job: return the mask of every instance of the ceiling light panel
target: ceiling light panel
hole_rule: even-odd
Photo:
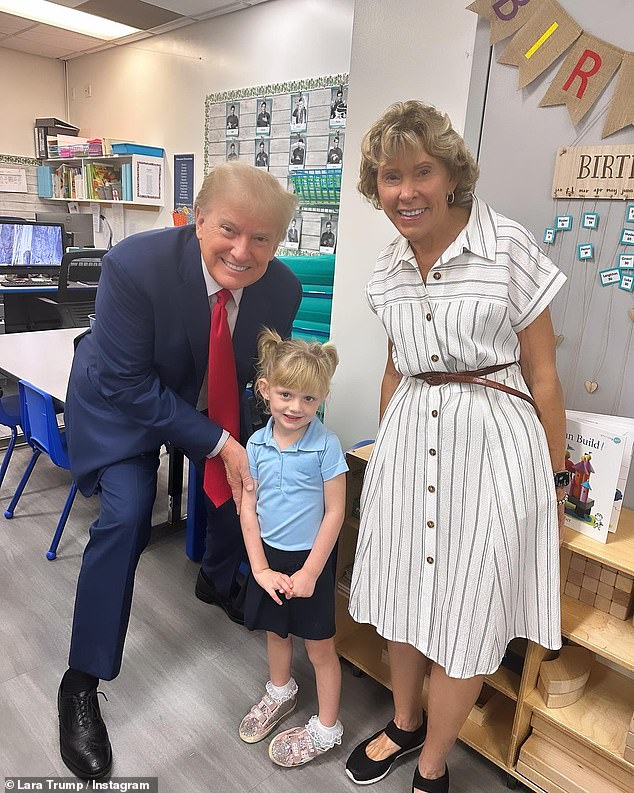
[[[19,17],[46,24],[103,40],[114,40],[138,32],[138,29],[64,6],[45,0],[0,0],[0,11]]]

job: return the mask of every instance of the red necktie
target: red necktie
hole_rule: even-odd
[[[231,291],[222,288],[216,295],[217,299],[211,315],[208,367],[208,415],[213,421],[231,434],[235,439],[239,439],[239,414],[238,391],[235,361],[226,307],[226,303],[231,297]],[[204,475],[204,491],[217,508],[233,497],[227,481],[225,467],[219,454],[206,460]]]

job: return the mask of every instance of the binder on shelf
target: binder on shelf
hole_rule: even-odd
[[[42,198],[49,198],[53,197],[53,186],[52,169],[48,166],[42,165],[36,167],[37,179],[38,196]]]
[[[49,148],[48,140],[54,138],[58,135],[77,136],[79,132],[79,128],[57,118],[50,117],[48,118],[36,118],[34,127],[35,143],[35,153],[37,158],[46,159],[57,155],[57,153],[52,153]]]
[[[35,127],[59,128],[66,130],[72,130],[65,133],[63,133],[72,135],[74,130],[76,135],[79,131],[79,128],[63,120],[52,117],[35,118]]]

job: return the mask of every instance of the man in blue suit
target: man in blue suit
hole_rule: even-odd
[[[211,309],[221,288],[232,292],[226,307],[234,350],[239,394],[253,377],[258,332],[265,325],[288,337],[301,299],[301,286],[291,271],[273,256],[297,204],[269,173],[238,161],[217,166],[205,180],[195,204],[196,225],[148,232],[125,239],[103,258],[94,329],[80,339],[75,353],[66,402],[66,428],[74,480],[85,495],[98,493],[101,513],[90,529],[77,587],[69,663],[58,693],[61,755],[67,766],[81,778],[98,778],[110,772],[112,750],[96,697],[99,679],[112,680],[119,672],[130,611],[136,566],[149,538],[161,445],[170,442],[202,467],[206,458],[221,455],[234,498],[216,509],[208,499],[207,547],[195,593],[202,599],[220,604],[234,620],[239,618],[231,603],[233,581],[244,554],[238,515],[242,488],[253,488],[244,446],[205,415]],[[244,419],[241,428],[242,443],[251,431]]]

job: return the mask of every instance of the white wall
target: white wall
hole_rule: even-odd
[[[203,177],[204,104],[206,95],[215,92],[344,72],[349,70],[353,0],[275,0],[247,9],[203,22],[157,37],[70,61],[68,65],[68,79],[71,121],[81,127],[81,134],[120,137],[166,148],[167,158],[166,206],[158,216],[154,211],[126,210],[126,234],[148,227],[171,225],[173,153],[195,153],[195,190]],[[85,85],[91,85],[91,98],[84,98]]]
[[[364,201],[356,191],[360,143],[363,134],[391,102],[414,98],[433,104],[448,113],[458,131],[464,130],[477,20],[476,14],[465,10],[465,0],[382,0],[356,0],[355,7],[350,73],[349,108],[333,307],[332,335],[340,353],[341,363],[336,375],[327,415],[328,424],[340,437],[345,448],[361,439],[375,437],[378,420],[379,389],[386,358],[387,345],[385,333],[365,302],[364,290],[379,252],[397,233],[382,214]]]
[[[64,64],[60,61],[19,52],[0,47],[0,75],[2,75],[2,103],[3,117],[0,126],[0,154],[4,154],[29,157],[35,157],[33,125],[35,117],[54,117],[65,119]]]

